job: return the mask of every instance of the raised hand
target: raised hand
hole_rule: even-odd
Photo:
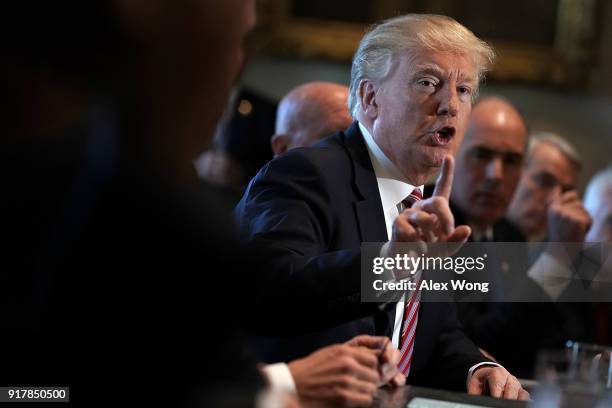
[[[583,242],[592,222],[591,218],[584,207],[575,190],[571,190],[564,193],[554,200],[549,206],[547,215],[548,219],[548,224],[549,240],[552,242]]]
[[[440,174],[436,182],[434,192],[431,198],[418,201],[412,207],[405,210],[398,216],[394,222],[391,240],[395,242],[416,242],[421,241],[430,243],[437,242],[449,242],[463,244],[469,237],[471,230],[466,224],[455,228],[454,219],[449,206],[449,198],[451,193],[454,171],[454,158],[448,154],[444,159]]]

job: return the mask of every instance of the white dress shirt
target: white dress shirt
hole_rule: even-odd
[[[411,194],[416,187],[410,184],[395,165],[385,154],[376,143],[367,128],[359,122],[359,127],[364,138],[376,177],[385,219],[388,239],[391,240],[392,229],[393,223],[399,214],[398,204]],[[399,349],[400,332],[405,302],[405,295],[396,304],[395,322],[393,327],[392,344]],[[417,187],[423,192],[423,185]]]

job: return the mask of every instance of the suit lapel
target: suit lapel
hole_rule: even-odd
[[[353,166],[353,182],[356,193],[357,199],[354,205],[357,220],[361,237],[360,238],[361,242],[385,242],[388,240],[385,222],[380,195],[376,178],[368,152],[357,122],[354,122],[345,133],[344,145],[348,152]]]
[[[353,170],[353,186],[355,194],[354,210],[359,229],[361,242],[386,242],[388,238],[384,215],[377,181],[364,139],[359,129],[357,122],[354,122],[344,134],[344,145],[352,162]],[[391,336],[395,317],[395,303],[390,303],[383,306],[374,316],[375,334]]]

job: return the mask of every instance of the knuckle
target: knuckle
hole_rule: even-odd
[[[340,404],[342,406],[347,406],[351,403],[351,399],[350,394],[349,392],[339,387],[337,387],[334,392],[336,399],[335,397],[336,402]]]
[[[354,365],[353,359],[350,357],[345,355],[340,358],[341,371],[344,373],[349,373],[353,371]]]
[[[438,206],[443,204],[445,200],[441,197],[437,196],[431,198],[431,204],[435,206]]]
[[[347,356],[348,355],[350,350],[348,346],[344,345],[336,345],[338,346],[334,346],[334,354],[339,357]]]
[[[342,375],[338,380],[338,386],[342,389],[347,389],[351,387],[351,377],[348,375]]]
[[[365,391],[370,395],[374,395],[378,387],[373,383],[367,383]]]

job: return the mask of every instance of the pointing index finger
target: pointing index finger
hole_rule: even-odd
[[[454,171],[454,158],[448,154],[444,159],[440,173],[436,181],[435,186],[433,193],[433,196],[438,196],[446,198],[448,200],[450,196],[452,186]]]

